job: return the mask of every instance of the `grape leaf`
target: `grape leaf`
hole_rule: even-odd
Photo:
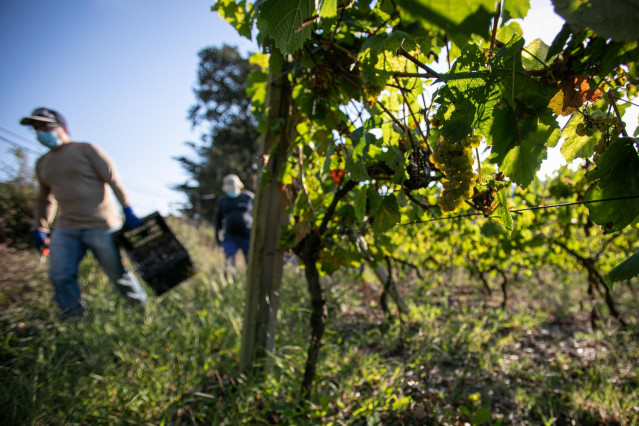
[[[369,86],[375,88],[372,93],[381,91],[384,87],[387,81],[395,71],[415,71],[415,65],[402,56],[397,55],[396,51],[403,44],[404,49],[413,53],[417,46],[409,34],[401,31],[397,31],[390,35],[381,34],[369,37],[363,45],[358,55],[362,75]]]
[[[489,73],[485,70],[485,57],[479,46],[469,46],[462,49],[462,55],[455,63],[450,72],[441,77],[441,81],[447,80],[448,84],[441,89],[437,103],[443,106],[439,112],[440,118],[443,122],[442,135],[451,143],[459,141],[471,133],[474,128],[481,134],[488,135],[493,119],[493,110],[499,99],[498,87],[492,84]]]
[[[456,60],[451,69],[451,73],[467,71],[474,71],[485,70],[486,57],[484,52],[477,44],[468,44],[461,49],[461,53],[458,59]]]
[[[504,102],[497,103],[493,111],[493,121],[489,133],[492,138],[492,151],[490,159],[492,163],[501,163],[506,155],[528,137],[530,133],[538,130],[538,123],[537,116],[543,115],[548,122],[552,121],[557,128],[556,120],[550,116],[550,110],[544,105],[546,100],[543,96],[539,98],[539,92],[544,92],[540,89],[538,93],[534,91],[536,83],[527,86],[523,83],[517,86],[521,91],[515,99],[515,109]],[[548,146],[554,146],[555,140],[553,144]]]
[[[513,220],[510,211],[508,207],[508,198],[506,190],[503,189],[497,192],[497,198],[500,204],[499,209],[498,207],[498,212],[502,220],[504,226],[509,232],[513,232]]]
[[[496,39],[502,41],[506,41],[511,40],[515,37],[520,38],[523,36],[523,31],[518,21],[511,21],[508,25],[500,27],[497,32]]]
[[[487,237],[492,238],[498,238],[504,233],[503,229],[505,229],[499,225],[495,221],[489,220],[482,225],[481,230],[482,234]]]
[[[508,152],[519,144],[518,134],[519,134],[517,118],[513,109],[507,105],[503,104],[498,104],[493,112],[493,122],[489,134],[492,138],[492,147],[490,159],[492,163],[501,163]]]
[[[252,103],[264,104],[266,99],[267,87],[267,80],[268,74],[260,70],[250,70],[248,78],[246,82],[246,93],[247,97],[252,98]]]
[[[493,114],[494,118],[490,132],[492,147],[490,161],[494,163],[504,163],[502,171],[512,179],[523,186],[528,186],[546,155],[546,146],[554,146],[558,140],[559,130],[557,123],[548,107],[548,101],[555,89],[542,86],[538,80],[520,73],[523,69],[521,65],[521,50],[524,41],[520,39],[512,41],[492,59],[494,84],[500,88],[503,97],[496,106]]]
[[[381,197],[378,191],[375,186],[370,185],[372,186],[368,186],[367,195],[369,206],[372,216],[376,216],[381,202]]]
[[[444,116],[444,124],[442,128],[442,134],[450,144],[460,141],[471,133],[475,129],[476,133],[487,135],[488,131],[491,127],[493,118],[493,109],[496,104],[496,99],[487,97],[483,98],[487,101],[482,104],[476,104],[468,91],[469,98],[459,98],[454,105],[450,107]],[[476,98],[481,100],[481,97]]]
[[[266,70],[268,68],[269,64],[269,55],[264,53],[258,53],[253,53],[249,58],[249,64],[259,66],[262,70]]]
[[[266,31],[270,37],[274,39],[276,47],[283,53],[292,53],[302,47],[304,42],[311,38],[311,25],[301,26],[315,14],[315,4],[313,0],[266,0],[262,5],[259,12],[258,24],[261,22],[265,24]]]
[[[504,74],[512,80],[517,76],[512,74],[514,72],[523,71],[521,60],[521,52],[524,47],[524,39],[515,35],[513,39],[508,42],[507,45],[500,49],[494,57],[489,61],[491,68],[499,74]],[[503,76],[502,78],[506,80]]]
[[[491,59],[489,63],[492,70],[491,77],[491,84],[496,85],[503,94],[501,99],[514,107],[518,102],[521,106],[516,107],[519,111],[522,107],[541,112],[545,110],[548,103],[544,89],[537,80],[523,74],[522,57],[521,53],[524,47],[524,40],[519,37],[515,37]],[[522,110],[517,112],[521,114]]]
[[[527,45],[522,53],[522,64],[524,69],[529,70],[539,70],[544,69],[544,66],[547,62],[547,56],[549,48],[541,39],[535,39],[528,45]]]
[[[636,41],[638,37],[637,28],[637,22],[639,22],[639,0],[553,0],[554,8],[556,13],[564,18],[575,32],[589,28],[605,39],[610,38],[614,40],[629,42]]]
[[[399,210],[399,206],[396,198],[394,194],[390,194],[382,198],[380,205],[379,214],[375,223],[376,231],[382,232],[391,228],[402,219]]]
[[[633,278],[639,274],[639,252],[629,257],[612,269],[606,276],[606,280],[611,283],[620,281],[629,280]]]
[[[633,145],[634,140],[629,138],[614,141],[601,156],[596,169],[591,171],[586,175],[589,181],[596,184],[586,192],[584,199],[589,200],[596,200],[639,195],[639,156]],[[591,219],[596,223],[604,227],[607,232],[614,232],[622,229],[634,221],[639,214],[639,199],[635,198],[588,204]]]
[[[449,37],[457,40],[459,46],[464,44],[461,40],[467,40],[473,33],[488,39],[488,30],[495,8],[495,2],[491,0],[462,0],[452,1],[430,0],[397,0],[395,4],[399,7],[401,20],[407,22],[418,21],[427,29],[439,28],[445,31]]]
[[[543,160],[546,158],[547,148],[556,145],[559,138],[559,127],[555,119],[549,113],[540,118],[536,124],[535,129],[531,131],[520,141],[519,145],[510,150],[504,159],[500,170],[514,182],[525,188],[533,181],[535,174],[539,169]],[[527,120],[529,125],[531,120]]]
[[[523,19],[527,14],[530,8],[530,0],[505,0],[503,3],[502,14],[503,18],[503,22],[507,22],[511,19]]]
[[[362,126],[351,133],[350,138],[353,144],[352,154],[346,158],[345,164],[345,168],[349,173],[352,179],[359,182],[370,179],[369,178],[365,163],[368,153],[370,144],[375,141],[375,137]],[[367,127],[373,126],[372,120],[368,120],[366,124]]]
[[[355,215],[358,221],[362,222],[366,214],[366,208],[367,192],[365,188],[359,188],[355,193],[354,207]]]
[[[320,16],[323,18],[331,18],[337,16],[337,0],[323,0],[321,5],[320,12]]]
[[[218,0],[210,9],[218,12],[219,16],[225,20],[235,28],[240,35],[250,39],[252,38],[251,33],[253,23],[251,18],[250,20],[252,5],[244,0],[240,1],[232,0]]]
[[[369,176],[365,165],[363,160],[361,161],[354,160],[351,156],[345,160],[345,168],[349,173],[352,180],[359,182],[368,180]]]
[[[578,124],[583,122],[583,116],[580,114],[575,114],[562,130],[561,136],[565,138],[560,150],[565,160],[570,162],[578,158],[585,158],[589,157],[593,154],[595,145],[599,141],[600,135],[596,133],[592,136],[581,136],[577,135],[576,130]]]

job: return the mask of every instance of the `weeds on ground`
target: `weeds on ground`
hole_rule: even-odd
[[[240,273],[233,283],[224,278],[220,253],[213,246],[210,228],[197,229],[176,220],[170,223],[195,260],[200,272],[194,278],[152,301],[145,313],[133,311],[116,295],[92,258],[82,264],[85,298],[91,313],[86,322],[60,323],[44,273],[35,254],[13,251],[0,253],[7,273],[0,282],[0,324],[2,332],[0,351],[0,424],[116,423],[151,424],[399,424],[631,424],[639,422],[639,347],[636,334],[620,331],[611,323],[594,332],[576,305],[562,310],[545,309],[539,297],[556,295],[556,284],[522,283],[514,291],[522,295],[505,311],[473,292],[459,291],[474,286],[458,274],[455,287],[444,287],[405,276],[400,283],[411,309],[401,320],[385,318],[378,306],[379,287],[366,275],[346,272],[323,278],[329,316],[313,397],[306,402],[298,399],[309,334],[307,287],[300,269],[287,265],[283,284],[277,348],[264,375],[252,378],[236,371],[244,300],[244,278]],[[533,294],[535,304],[526,304]]]

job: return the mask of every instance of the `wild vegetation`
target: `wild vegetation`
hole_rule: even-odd
[[[7,273],[2,289],[2,381],[11,385],[0,391],[8,423],[148,422],[170,424],[306,424],[633,424],[639,422],[638,290],[639,142],[623,126],[625,107],[637,97],[637,49],[631,1],[597,1],[606,18],[579,0],[554,0],[555,8],[567,22],[551,45],[523,39],[519,23],[531,4],[526,0],[443,2],[396,0],[346,2],[294,0],[236,1],[217,1],[214,8],[248,38],[256,22],[263,52],[252,56],[247,90],[262,137],[252,248],[247,274],[230,283],[220,272],[221,261],[210,228],[194,228],[176,217],[170,222],[200,267],[199,275],[151,303],[146,313],[131,313],[105,288],[109,285],[91,261],[82,270],[92,315],[86,323],[58,323],[43,271],[32,254],[3,247]],[[564,160],[574,163],[543,182],[535,176],[549,149],[561,141]],[[295,253],[302,265],[282,264],[285,250]],[[199,171],[203,164],[182,163]]]
[[[522,274],[510,284],[508,302],[502,307],[502,293],[487,294],[480,281],[470,275],[470,264],[444,262],[436,273],[428,266],[394,268],[394,278],[409,307],[401,322],[395,315],[385,316],[379,304],[382,286],[370,270],[346,270],[322,277],[328,311],[327,330],[317,369],[317,391],[313,399],[300,401],[298,396],[304,368],[310,326],[308,322],[309,302],[302,269],[290,263],[285,267],[277,344],[267,373],[255,379],[238,371],[245,283],[243,273],[231,282],[222,276],[222,255],[213,248],[213,230],[206,227],[195,228],[179,218],[168,222],[194,258],[200,273],[160,298],[153,298],[145,314],[127,309],[92,259],[82,265],[83,288],[91,313],[87,322],[60,323],[43,267],[35,253],[1,247],[0,322],[2,333],[0,352],[0,423],[7,424],[127,423],[138,424],[476,424],[633,424],[639,421],[639,345],[636,332],[620,329],[601,302],[594,306],[601,315],[598,329],[591,328],[586,271],[548,264],[529,276]],[[636,280],[614,288],[614,297],[622,316],[636,324],[639,284]],[[490,288],[496,288],[501,278],[486,278]]]

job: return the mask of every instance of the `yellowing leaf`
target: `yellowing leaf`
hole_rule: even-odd
[[[569,115],[576,111],[576,108],[572,107],[570,108],[564,109],[564,92],[560,89],[551,99],[548,106],[556,115],[560,116],[565,115]]]
[[[586,102],[594,103],[603,96],[603,92],[599,89],[590,87],[587,75],[576,75],[560,83],[560,91],[550,100],[549,107],[558,115],[568,115],[573,113]]]
[[[253,53],[249,58],[249,63],[253,65],[259,66],[260,68],[264,69],[268,68],[269,64],[269,55],[264,53]]]

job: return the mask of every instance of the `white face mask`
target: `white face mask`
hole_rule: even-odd
[[[232,182],[224,182],[222,188],[222,189],[226,195],[227,194],[229,197],[234,198],[238,197],[241,191],[241,190],[238,185],[236,185]]]
[[[54,131],[47,131],[37,130],[37,140],[43,145],[51,149],[57,148],[62,145],[62,141],[58,138]]]

